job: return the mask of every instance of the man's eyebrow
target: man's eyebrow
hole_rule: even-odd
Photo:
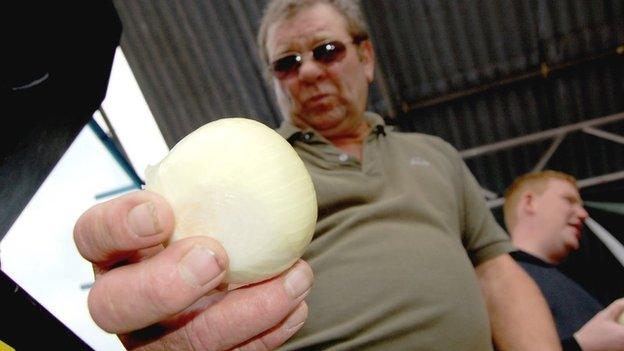
[[[328,42],[332,40],[329,36],[325,35],[320,35],[312,38],[308,41],[310,42],[303,46],[306,48],[302,50],[301,48],[295,49],[292,47],[297,46],[302,46],[300,45],[294,45],[291,43],[287,46],[276,47],[275,54],[274,60],[288,55],[297,53],[298,54],[302,54],[315,48],[319,45],[323,44],[324,42]]]
[[[564,194],[564,198],[568,199],[566,200],[571,200],[576,203],[583,203],[582,198],[580,196],[568,194]]]

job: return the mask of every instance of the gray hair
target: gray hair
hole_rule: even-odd
[[[359,41],[368,39],[369,35],[365,20],[359,5],[359,0],[272,0],[266,5],[263,15],[257,38],[258,49],[263,63],[268,67],[269,61],[266,45],[268,30],[272,24],[282,20],[291,18],[302,10],[321,3],[328,4],[338,11],[345,19],[347,23],[347,30],[352,37]]]

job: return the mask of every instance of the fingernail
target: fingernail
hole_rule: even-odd
[[[308,314],[308,309],[306,304],[302,303],[286,320],[284,326],[287,331],[295,331],[301,328],[307,318]]]
[[[195,245],[180,261],[178,268],[181,276],[186,282],[195,287],[200,287],[205,285],[210,282],[222,273],[223,270],[218,261],[214,252],[205,247]]]
[[[297,264],[286,276],[284,280],[284,285],[285,289],[290,296],[294,299],[299,297],[309,290],[312,284],[312,276],[309,270],[302,264]]]
[[[131,230],[138,236],[147,236],[156,234],[162,231],[156,213],[156,208],[152,202],[145,202],[131,209],[128,215],[128,223]]]

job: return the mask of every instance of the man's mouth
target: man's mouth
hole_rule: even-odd
[[[582,223],[574,224],[575,223],[570,223],[569,226],[575,229],[575,231],[577,238],[580,238],[581,233],[582,229]]]
[[[316,94],[318,95],[314,95],[306,99],[305,102],[306,105],[310,104],[312,105],[323,102],[323,100],[324,100],[330,96],[329,94]]]

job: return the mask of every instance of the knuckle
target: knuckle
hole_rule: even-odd
[[[97,280],[92,287],[88,295],[88,308],[92,318],[98,326],[107,332],[114,333],[118,330],[114,327],[118,324],[115,322],[119,319],[118,311],[116,307],[118,305],[114,303],[109,288],[108,288],[105,280]]]
[[[145,296],[147,303],[154,309],[156,314],[170,316],[180,311],[179,291],[175,289],[176,272],[174,267],[167,267],[168,271],[150,269],[150,265],[146,265],[143,270],[140,287],[143,292],[141,295]]]
[[[224,316],[215,315],[213,310],[211,314],[203,314],[185,326],[185,331],[187,339],[194,350],[223,350],[227,348],[225,341],[227,337],[227,330],[231,330],[230,328],[225,326],[226,325],[219,321],[226,320]]]
[[[243,351],[265,351],[272,350],[272,348],[270,344],[266,339],[265,341],[266,336],[262,336],[238,348],[238,350]]]
[[[73,234],[75,243],[80,254],[89,261],[98,261],[101,257],[101,245],[100,241],[102,238],[106,238],[106,229],[101,220],[101,208],[99,205],[93,207],[82,214],[75,224]]]
[[[287,305],[282,306],[271,294],[259,292],[250,299],[235,305],[224,305],[218,304],[201,314],[191,322],[187,324],[187,334],[189,342],[194,345],[194,349],[219,350],[228,349],[238,344],[237,350],[272,350],[276,341],[273,328],[288,314]],[[227,307],[236,306],[236,310]]]
[[[249,318],[259,319],[262,320],[267,318],[276,314],[276,312],[281,311],[282,307],[274,296],[270,295],[265,292],[261,293],[263,294],[258,294],[256,298],[248,301],[246,308],[247,312]],[[286,312],[284,310],[284,315]]]
[[[89,243],[85,234],[85,214],[83,214],[77,221],[74,227],[73,232],[73,236],[75,244],[79,252],[84,258],[89,259],[90,254],[89,251]]]
[[[117,250],[124,247],[124,239],[128,237],[127,232],[126,221],[121,212],[116,207],[112,206],[106,208],[102,217],[100,233],[102,242],[109,246],[113,250]]]
[[[237,306],[240,310],[241,320],[254,320],[256,324],[268,327],[275,325],[287,315],[289,311],[289,304],[285,303],[266,291],[255,294],[254,299],[247,300],[245,304]]]

